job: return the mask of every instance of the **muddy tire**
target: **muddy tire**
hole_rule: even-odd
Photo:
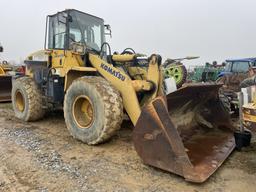
[[[123,108],[122,99],[118,91],[107,82],[107,81],[100,77],[83,77],[74,81],[69,88],[65,96],[64,103],[64,115],[66,124],[69,131],[73,137],[81,141],[90,145],[95,145],[103,142],[107,140],[113,136],[117,131],[120,127],[123,119]]]
[[[227,114],[231,114],[231,107],[230,102],[227,96],[226,96],[222,94],[221,95],[220,93],[219,98],[221,102],[222,106],[227,113]]]
[[[247,78],[243,80],[240,84],[240,88],[246,88],[252,86],[254,86],[256,84],[255,77],[254,75],[253,77]]]
[[[44,117],[45,111],[43,108],[43,101],[41,92],[32,78],[26,77],[23,77],[16,79],[13,81],[12,94],[12,103],[14,112],[16,117],[22,120],[27,121],[35,121],[40,119]]]

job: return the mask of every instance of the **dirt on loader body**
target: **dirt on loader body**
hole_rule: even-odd
[[[48,114],[44,120],[37,122],[29,123],[25,123],[14,117],[11,104],[5,103],[1,103],[0,109],[0,191],[6,192],[13,191],[39,191],[43,192],[52,191],[118,191],[122,192],[131,191],[149,191],[194,192],[201,191],[208,192],[255,191],[256,179],[256,141],[254,139],[251,147],[240,152],[234,151],[225,163],[207,181],[202,184],[194,184],[187,182],[181,177],[143,164],[141,160],[136,153],[132,141],[132,125],[128,122],[123,123],[122,128],[114,138],[107,143],[96,146],[88,146],[74,139],[70,136],[65,124],[62,112],[56,112]]]

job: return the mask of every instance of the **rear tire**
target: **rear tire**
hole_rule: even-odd
[[[12,103],[14,112],[16,117],[22,120],[27,121],[35,121],[40,119],[44,117],[45,111],[43,108],[43,101],[41,92],[32,78],[26,77],[23,77],[16,79],[13,81],[12,94]]]
[[[100,77],[83,77],[74,81],[69,88],[65,96],[64,103],[64,115],[66,124],[69,131],[73,137],[81,141],[90,145],[93,145],[101,143],[107,140],[113,136],[120,127],[123,119],[123,108],[122,99],[118,91],[107,82],[107,81]]]
[[[230,102],[228,97],[222,94],[221,95],[220,93],[219,98],[225,111],[230,115],[232,111],[231,112],[231,107]]]

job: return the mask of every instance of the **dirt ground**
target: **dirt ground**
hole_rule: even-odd
[[[69,135],[64,122],[63,115],[61,112],[49,114],[44,120],[32,123],[24,123],[14,117],[10,104],[0,104],[0,191],[6,192],[13,191],[40,191],[44,192],[51,191],[121,191],[146,191],[191,192],[205,191],[214,192],[256,191],[256,141],[253,141],[252,146],[240,152],[235,151],[217,172],[206,182],[202,184],[194,184],[187,182],[181,177],[142,164],[134,149],[131,139],[132,128],[126,122],[122,127],[118,134],[108,143],[97,146],[88,146],[80,142],[75,140]]]

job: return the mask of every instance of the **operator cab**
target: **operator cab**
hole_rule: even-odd
[[[239,74],[246,74],[248,73],[250,68],[252,68],[256,67],[256,58],[247,58],[243,59],[238,59],[226,60],[226,64],[224,70],[217,76],[219,77],[226,76],[224,75]]]
[[[255,67],[256,65],[256,58],[248,58],[244,59],[230,60],[226,60],[227,64],[224,71],[227,72],[240,73],[244,73],[248,72],[249,68],[251,67]]]
[[[86,47],[98,52],[101,50],[101,46],[105,40],[105,33],[104,20],[98,17],[76,10],[72,9],[67,10],[63,11],[56,14],[47,16],[47,25],[45,43],[45,49],[69,50],[73,49],[72,48],[72,43],[79,43],[87,46]]]

